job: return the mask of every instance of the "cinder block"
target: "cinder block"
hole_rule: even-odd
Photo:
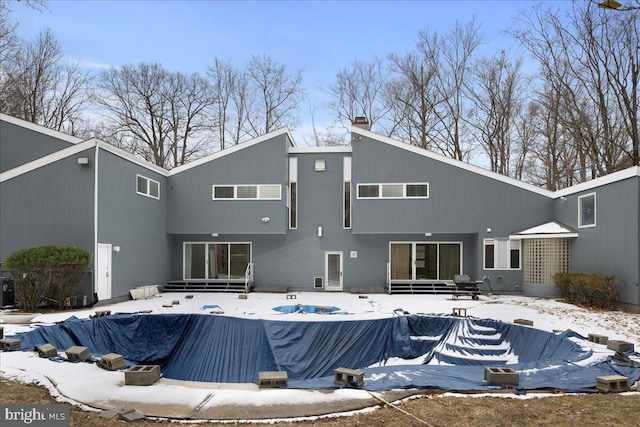
[[[596,378],[596,386],[598,390],[605,392],[622,392],[630,390],[629,382],[629,378],[624,376],[618,375],[612,375],[610,376],[602,376]]]
[[[160,379],[161,374],[159,365],[136,365],[125,371],[125,385],[130,385],[145,386],[153,384]]]
[[[513,323],[523,325],[529,326],[533,326],[533,321],[525,319],[515,319],[513,322]]]
[[[290,295],[286,295],[286,299],[297,299],[297,295],[291,294]]]
[[[494,384],[498,384],[506,386],[517,386],[519,383],[519,373],[509,368],[485,367],[484,374],[484,381]]]
[[[258,384],[260,388],[271,388],[286,387],[288,383],[288,376],[286,371],[264,371],[259,373],[259,380]]]
[[[618,352],[622,352],[633,351],[634,349],[634,344],[629,342],[618,340],[608,340],[607,344],[607,348],[614,351]]]
[[[67,358],[72,361],[82,361],[90,358],[91,354],[88,348],[83,346],[73,346],[65,351]]]
[[[363,378],[364,376],[364,371],[360,370],[356,370],[345,368],[338,368],[334,370],[334,384],[339,385],[344,385],[352,387],[364,387],[364,382]]]
[[[135,410],[129,410],[119,414],[120,419],[128,422],[143,419],[145,418],[145,416],[139,412]]]
[[[239,294],[238,297],[240,299],[246,299],[244,300],[248,299],[248,294],[241,293],[243,294]]]
[[[48,343],[44,344],[36,347],[36,351],[38,352],[39,357],[44,358],[56,357],[58,354],[57,349],[52,345]]]
[[[11,338],[4,338],[0,339],[0,349],[3,349],[2,350],[11,348],[12,349],[20,349],[21,347],[21,341],[17,339]]]
[[[110,370],[119,370],[125,366],[124,359],[122,355],[114,353],[110,353],[102,356],[101,360],[106,366]]]
[[[453,310],[453,316],[460,317],[467,317],[467,310],[466,308],[454,307]]]
[[[608,341],[608,337],[603,335],[589,333],[588,336],[588,340],[593,343],[606,345]]]

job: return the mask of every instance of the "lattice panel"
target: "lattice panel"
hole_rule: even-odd
[[[556,273],[569,271],[570,254],[569,245],[569,239],[565,238],[546,238],[544,239],[523,239],[523,267],[524,283],[531,284],[554,284],[553,277]]]

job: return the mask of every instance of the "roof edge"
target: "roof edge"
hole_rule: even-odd
[[[171,176],[180,173],[209,162],[237,152],[266,141],[278,136],[286,135],[289,143],[292,147],[296,147],[292,136],[288,128],[284,127],[266,134],[235,145],[231,147],[221,150],[209,155],[172,169],[168,172],[168,176]]]
[[[41,125],[35,124],[31,122],[1,113],[0,114],[0,121],[4,121],[30,130],[68,142],[72,144],[77,144],[82,142],[84,139],[77,137],[58,131],[51,129]]]
[[[471,164],[455,159],[400,141],[356,127],[352,127],[351,132],[363,136],[382,142],[395,147],[400,148],[431,159],[474,173],[517,187],[530,191],[549,198],[554,198],[554,192],[539,187],[504,175],[499,174]]]
[[[586,181],[563,189],[557,190],[554,193],[554,198],[558,198],[569,195],[589,190],[626,179],[634,177],[640,177],[640,166],[633,166],[628,168]]]

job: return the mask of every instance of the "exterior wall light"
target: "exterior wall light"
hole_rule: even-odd
[[[264,217],[260,220],[264,223],[268,223],[270,220],[270,218],[268,217]]]

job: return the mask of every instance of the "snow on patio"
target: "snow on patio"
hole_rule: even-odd
[[[591,311],[557,301],[513,296],[482,296],[479,301],[463,299],[453,300],[447,295],[395,295],[377,294],[361,295],[338,293],[249,294],[247,299],[240,299],[237,294],[188,293],[166,293],[152,298],[96,307],[86,310],[39,315],[31,325],[3,324],[5,336],[28,331],[40,325],[62,321],[72,316],[87,318],[97,311],[110,310],[112,314],[144,312],[151,309],[152,314],[193,313],[255,319],[303,321],[325,321],[378,319],[398,316],[402,313],[451,315],[453,308],[465,308],[468,316],[492,319],[510,323],[515,319],[533,320],[535,328],[547,331],[570,329],[584,336],[593,333],[632,342],[637,346],[640,342],[640,315],[618,311]],[[58,392],[72,402],[80,402],[96,408],[141,407],[149,413],[168,417],[196,419],[220,407],[238,405],[270,406],[282,403],[312,405],[341,400],[364,401],[372,397],[367,391],[356,389],[341,389],[330,392],[314,390],[277,389],[261,390],[254,384],[221,384],[178,381],[164,378],[150,387],[124,387],[124,373],[107,371],[91,363],[67,363],[39,358],[35,352],[0,352],[0,372],[2,376],[28,381],[38,381],[49,386],[55,396]],[[331,314],[299,312],[285,313],[274,311],[275,306],[298,305],[338,307],[338,311]],[[593,358],[604,358],[614,353],[604,347],[587,343],[594,352]],[[387,365],[396,363],[411,364],[407,360],[389,361]]]

